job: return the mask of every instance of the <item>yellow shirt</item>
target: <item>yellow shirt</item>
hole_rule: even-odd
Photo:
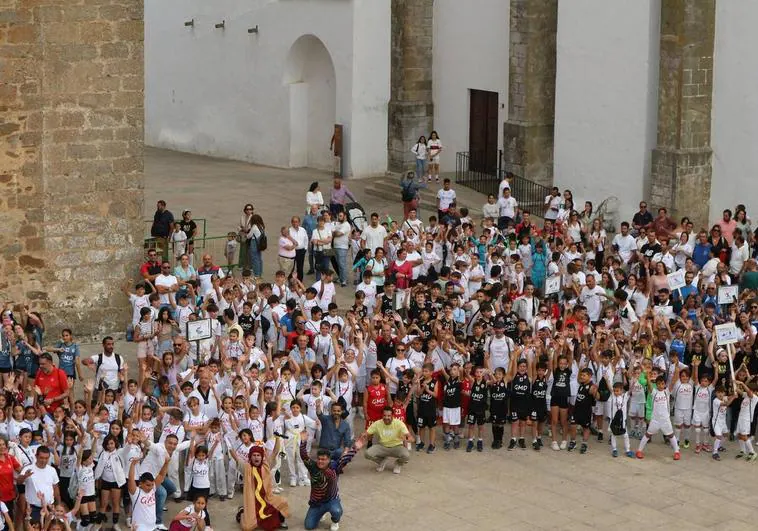
[[[368,427],[367,433],[375,437],[374,442],[378,437],[378,443],[385,447],[390,448],[403,444],[404,436],[408,434],[407,428],[404,422],[399,419],[393,419],[389,425],[385,424],[383,420],[376,421]]]

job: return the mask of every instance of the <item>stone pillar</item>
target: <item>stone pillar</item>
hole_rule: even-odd
[[[421,135],[428,136],[433,127],[432,69],[433,57],[433,0],[391,0],[391,91],[388,112],[388,167],[390,171],[400,172],[415,168],[415,156],[409,151]]]
[[[0,224],[0,296],[3,301],[25,302],[42,313],[50,338],[62,327],[71,327],[78,337],[91,337],[122,330],[130,314],[119,285],[135,272],[142,255],[143,219],[143,0],[9,0],[0,5]]]
[[[504,125],[504,146],[505,168],[520,176],[547,186],[553,186],[553,172],[556,62],[556,40],[558,13],[558,0],[510,0],[510,53],[509,76],[509,110],[508,119]]]
[[[712,171],[712,150],[710,146],[715,22],[715,0],[662,0],[661,7],[660,70],[658,93],[658,121],[657,146],[652,152],[651,203],[656,206],[666,206],[675,217],[689,215],[696,224],[708,225],[709,217],[709,205]]]

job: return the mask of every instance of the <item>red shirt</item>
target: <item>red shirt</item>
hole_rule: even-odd
[[[37,373],[34,383],[39,388],[46,399],[58,397],[68,390],[67,374],[62,370],[55,367],[48,375],[41,368]],[[51,412],[63,403],[62,399],[51,403],[46,409]]]
[[[371,420],[378,420],[382,418],[383,409],[387,404],[387,389],[384,384],[380,384],[377,386],[370,385],[365,389],[368,395],[366,417]]]
[[[393,404],[392,408],[393,412],[393,418],[395,418],[404,421],[402,422],[406,422],[406,409],[403,405],[397,406]]]
[[[14,479],[14,470],[20,470],[21,466],[19,462],[12,456],[8,454],[4,460],[0,460],[0,501],[7,502],[14,500],[16,496],[16,491]]]
[[[473,380],[466,378],[462,379],[461,394],[461,410],[463,417],[467,414],[472,391]]]

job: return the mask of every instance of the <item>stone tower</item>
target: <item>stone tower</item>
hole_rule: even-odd
[[[0,250],[0,293],[3,302],[28,303],[30,309],[41,312],[50,336],[63,327],[71,327],[79,337],[92,337],[120,330],[127,318],[127,306],[119,285],[135,271],[141,257],[143,189],[143,0],[8,0],[0,4],[0,198]]]
[[[434,117],[432,89],[433,43],[433,0],[392,0],[391,23],[391,92],[388,110],[388,167],[390,171],[400,172],[414,168],[415,159],[410,150],[421,135],[428,136],[432,130]]]

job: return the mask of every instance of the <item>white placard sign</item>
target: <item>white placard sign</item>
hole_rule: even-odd
[[[718,305],[726,305],[730,304],[739,300],[739,285],[731,285],[729,286],[720,286],[718,289]]]
[[[555,275],[557,276],[550,277],[546,279],[545,288],[545,296],[560,292],[561,279],[560,275]]]
[[[211,319],[203,319],[201,320],[191,321],[186,324],[187,328],[187,341],[198,341],[211,338],[212,336],[212,328]]]
[[[682,269],[674,272],[667,275],[668,288],[672,291],[682,288],[686,286],[685,275],[685,271]]]
[[[714,328],[716,335],[718,345],[723,346],[739,342],[738,330],[737,329],[735,323],[731,322],[715,326]]]

